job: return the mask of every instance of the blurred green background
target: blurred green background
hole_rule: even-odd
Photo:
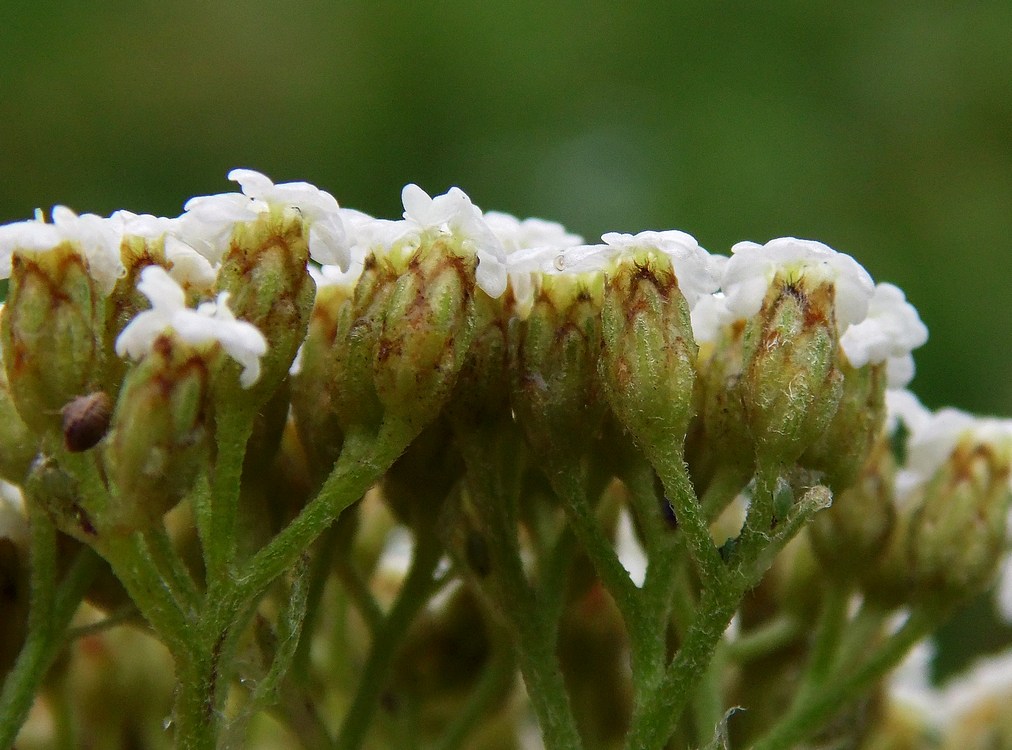
[[[711,251],[726,252],[734,241],[788,235],[815,238],[854,255],[877,277],[902,286],[931,330],[913,386],[929,406],[951,405],[1012,416],[1012,320],[1008,308],[1012,261],[1012,4],[1008,0],[873,2],[571,2],[391,2],[387,1],[91,2],[5,0],[0,10],[0,222],[29,217],[35,207],[63,203],[79,211],[106,213],[121,208],[176,216],[188,196],[230,189],[224,175],[232,166],[250,166],[280,180],[306,179],[332,191],[343,204],[386,216],[399,215],[399,188],[411,180],[434,192],[460,184],[480,206],[557,219],[592,240],[603,231],[676,227],[691,232]]]

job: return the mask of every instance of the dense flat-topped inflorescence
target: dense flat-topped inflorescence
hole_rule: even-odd
[[[1011,611],[1012,421],[924,407],[906,387],[914,376],[913,351],[927,342],[927,328],[898,286],[876,282],[854,258],[813,240],[783,237],[712,253],[681,229],[610,232],[589,241],[553,221],[482,210],[457,186],[434,196],[413,183],[402,188],[402,216],[382,219],[341,205],[332,194],[305,182],[276,183],[253,169],[234,169],[238,191],[190,198],[178,216],[76,214],[66,206],[0,227],[0,277],[11,280],[0,316],[0,571],[41,610],[93,592],[63,569],[63,546],[103,558],[116,578],[116,604],[143,618],[172,654],[178,678],[173,719],[179,746],[201,748],[241,741],[248,719],[281,697],[276,713],[320,746],[360,747],[392,723],[401,737],[410,722],[395,707],[411,705],[426,745],[444,730],[459,743],[481,718],[514,730],[533,709],[551,750],[595,746],[707,746],[728,729],[727,706],[748,705],[752,718],[740,742],[764,750],[798,744],[868,690],[955,606],[988,589],[1002,569],[1000,608]],[[37,654],[15,669],[18,689],[1,694],[0,746],[26,714],[43,673]],[[72,611],[56,627],[28,635],[25,599],[0,637],[54,656]],[[362,678],[319,666],[369,642]],[[791,699],[767,688],[775,661],[804,686]],[[583,691],[613,708],[608,723],[589,712]],[[311,712],[349,707],[333,727]],[[382,552],[393,538],[403,554],[398,567]],[[517,669],[527,683],[527,701],[513,694]],[[897,632],[890,631],[896,612],[910,613]],[[454,645],[468,643],[466,671]]]

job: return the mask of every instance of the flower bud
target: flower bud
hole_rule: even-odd
[[[707,487],[719,473],[729,472],[738,478],[739,486],[744,486],[754,472],[755,453],[745,416],[741,382],[745,320],[735,320],[727,314],[722,293],[718,293],[701,299],[692,312],[693,335],[700,347],[696,362],[696,395],[699,417],[694,423],[687,441],[687,458],[694,480],[700,488]]]
[[[362,272],[350,304],[340,304],[334,312],[334,346],[332,363],[334,384],[331,399],[339,425],[346,432],[351,426],[378,425],[382,416],[382,408],[377,394],[373,377],[374,355],[377,349],[382,323],[382,313],[390,292],[396,280],[396,273],[383,258],[371,253],[365,258]]]
[[[885,418],[886,365],[882,363],[855,368],[841,355],[836,363],[842,378],[841,396],[838,407],[822,435],[806,449],[801,459],[802,466],[825,472],[824,483],[836,493],[843,492],[857,481],[877,439],[881,435]]]
[[[382,312],[382,324],[375,353],[373,376],[377,394],[386,414],[393,415],[408,422],[416,432],[432,421],[449,396],[468,350],[473,332],[473,304],[476,257],[461,257],[447,244],[437,242],[420,246],[392,288]]]
[[[509,401],[508,352],[508,310],[512,309],[512,292],[508,289],[504,299],[496,300],[481,292],[476,294],[474,307],[475,331],[469,351],[462,367],[453,394],[446,405],[446,412],[455,430],[464,435],[473,436],[476,430],[501,430],[504,421],[512,421]]]
[[[103,358],[101,336],[104,323],[102,294],[89,272],[87,260],[73,243],[63,242],[54,248],[38,253],[15,253],[12,260],[11,284],[0,327],[7,375],[11,397],[23,421],[37,432],[57,432],[60,427],[60,411],[65,404],[76,396],[96,390],[103,380]]]
[[[781,285],[772,286],[757,317],[747,324],[744,341],[743,395],[746,415],[758,459],[781,464],[792,464],[808,445],[823,433],[838,407],[842,386],[842,376],[835,364],[836,337],[832,305],[833,287],[824,283],[811,287],[786,281]]]
[[[345,284],[333,282],[323,273],[310,268],[317,285],[317,292],[306,338],[291,369],[291,405],[296,427],[313,474],[326,476],[339,454],[343,443],[343,432],[336,411],[335,404],[343,385],[337,371],[334,353],[339,344],[337,337],[342,320],[346,322],[351,313],[355,284],[362,267],[359,263],[354,279]],[[323,267],[335,272],[341,273],[336,267]]]
[[[305,337],[315,294],[315,283],[307,271],[308,257],[308,235],[301,215],[293,211],[274,208],[254,221],[235,224],[229,249],[223,258],[216,285],[218,292],[228,292],[230,308],[237,318],[255,325],[267,340],[268,348],[262,362],[262,374],[249,396],[260,402],[268,398],[288,372],[298,349]]]
[[[875,289],[869,276],[852,258],[817,242],[780,237],[762,246],[750,242],[738,243],[724,269],[722,284],[728,310],[749,321],[745,331],[743,385],[746,412],[759,461],[783,464],[793,463],[810,443],[820,437],[835,412],[840,398],[842,377],[836,364],[839,331],[864,319]]]
[[[1012,432],[1006,424],[1003,435],[987,435],[988,426],[980,423],[977,428],[963,437],[935,476],[923,488],[923,499],[911,514],[908,542],[913,581],[919,596],[944,601],[951,599],[963,600],[980,592],[990,583],[1005,547],[1006,519],[1012,495],[1009,482],[1012,465]]]
[[[106,472],[111,485],[110,504],[96,521],[103,532],[124,533],[151,526],[183,498],[200,472],[206,467],[208,446],[208,398],[210,365],[205,354],[169,335],[163,335],[155,341],[150,353],[127,375],[117,403],[105,452]]]
[[[887,548],[889,538],[896,524],[896,507],[894,501],[894,486],[896,469],[889,442],[889,436],[882,431],[857,477],[845,490],[837,492],[831,506],[817,514],[808,526],[811,545],[827,574],[836,580],[847,580],[865,575],[875,567]]]
[[[113,397],[126,372],[127,363],[115,356],[115,341],[128,323],[140,312],[149,307],[148,301],[137,286],[143,269],[151,265],[167,266],[163,241],[149,241],[142,237],[124,236],[121,245],[121,257],[125,272],[117,281],[107,300],[103,330],[103,350],[106,354],[109,368],[108,381]]]
[[[38,451],[39,440],[22,420],[12,400],[7,381],[6,372],[0,367],[0,477],[9,481],[17,483],[21,483]],[[4,314],[0,307],[0,315]]]
[[[602,309],[603,343],[601,374],[609,402],[618,419],[649,454],[660,446],[683,446],[689,421],[694,411],[693,395],[697,349],[691,330],[689,308],[669,259],[664,255],[650,253],[621,262],[609,276]]]
[[[525,320],[513,319],[508,330],[512,404],[517,420],[537,454],[549,457],[578,457],[584,453],[601,426],[604,414],[597,371],[601,345],[601,326],[600,311],[603,297],[604,277],[599,273],[546,275],[534,299],[531,311]]]

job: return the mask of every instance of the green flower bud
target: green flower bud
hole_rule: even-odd
[[[39,440],[22,420],[13,402],[9,389],[5,371],[0,368],[0,477],[15,483],[21,483],[38,451]]]
[[[745,485],[754,472],[755,452],[745,417],[741,385],[744,321],[737,321],[721,330],[714,341],[700,342],[696,366],[696,392],[698,414],[687,440],[687,458],[694,480],[700,488],[705,488],[720,470],[732,471],[739,477],[741,486]]]
[[[354,291],[335,285],[323,285],[318,278],[316,297],[307,335],[293,369],[291,384],[291,405],[297,431],[306,453],[306,458],[314,475],[325,476],[339,456],[343,442],[343,432],[335,408],[335,402],[342,384],[337,374],[334,353],[337,342],[336,337],[341,320],[350,316],[352,302],[349,293]]]
[[[479,291],[474,299],[475,333],[452,396],[447,403],[446,412],[457,431],[472,436],[475,430],[498,430],[505,421],[512,421],[509,402],[508,351],[508,310],[513,309],[510,299],[496,300]]]
[[[126,373],[127,363],[115,355],[115,341],[130,321],[141,311],[150,308],[148,300],[137,287],[141,272],[146,267],[152,265],[167,266],[163,240],[147,240],[142,237],[128,236],[123,238],[121,246],[121,257],[125,272],[116,282],[106,304],[103,332],[103,348],[109,364],[108,384],[113,390],[113,396]]]
[[[405,421],[416,433],[432,421],[449,397],[468,351],[474,329],[473,304],[477,258],[458,255],[449,244],[439,240],[419,246],[397,279],[382,310],[382,325],[374,357],[373,376],[377,394],[386,414]]]
[[[267,352],[261,362],[262,371],[259,380],[249,389],[247,397],[263,402],[287,375],[299,347],[305,338],[315,294],[315,284],[307,269],[309,256],[308,233],[300,213],[287,208],[273,207],[254,221],[236,223],[229,246],[217,276],[216,291],[229,293],[229,306],[237,318],[253,323],[267,339]]]
[[[1012,441],[1003,445],[965,438],[956,448],[948,460],[924,488],[923,500],[912,510],[907,544],[913,584],[918,596],[940,600],[963,600],[980,592],[989,584],[1005,547],[1006,519],[1012,494],[1009,484],[1010,467],[1012,463]]]
[[[101,509],[91,503],[97,499],[83,497],[78,480],[61,466],[55,458],[40,454],[32,464],[25,481],[25,490],[32,503],[42,509],[60,531],[82,542],[93,543],[99,531],[95,519]]]
[[[180,342],[171,335],[163,335],[156,339],[150,353],[127,375],[116,406],[105,452],[106,471],[111,487],[110,505],[96,521],[100,529],[123,533],[146,527],[157,521],[183,498],[206,463],[208,447],[208,396],[210,364],[205,354]]]
[[[353,425],[378,425],[382,415],[382,410],[373,379],[374,354],[377,348],[382,324],[383,309],[398,275],[386,256],[373,253],[365,258],[361,276],[355,287],[352,303],[338,306],[335,316],[333,367],[334,388],[331,397],[338,421],[345,431]]]
[[[837,493],[831,506],[817,514],[808,527],[812,546],[827,575],[839,580],[849,580],[855,577],[863,577],[879,564],[879,560],[887,549],[889,537],[896,524],[896,508],[893,495],[896,469],[887,435],[882,431],[858,477],[847,489]]]
[[[14,253],[9,294],[0,323],[0,336],[11,397],[23,421],[36,432],[59,433],[62,407],[76,396],[97,390],[103,379],[103,358],[102,335],[104,323],[103,294],[90,274],[87,260],[71,242],[64,242],[54,248],[40,253]]]
[[[693,339],[688,304],[680,289],[670,260],[664,255],[651,253],[620,263],[608,279],[602,312],[603,344],[600,370],[609,402],[616,416],[648,454],[659,447],[683,446],[689,422],[694,412],[693,396],[697,347]]]
[[[853,368],[843,355],[838,357],[837,366],[842,376],[842,393],[838,408],[822,435],[806,449],[801,458],[801,465],[825,472],[824,482],[836,493],[840,493],[857,482],[878,438],[881,434],[885,418],[886,364],[882,363]]]
[[[540,455],[578,457],[585,453],[591,441],[600,430],[605,412],[600,387],[597,365],[601,349],[601,322],[600,313],[604,292],[604,277],[601,273],[545,275],[527,320],[511,320],[509,332],[509,349],[512,403],[516,417],[535,451]]]
[[[758,315],[747,323],[744,340],[744,366],[742,383],[745,409],[758,460],[778,464],[790,464],[797,460],[806,447],[822,435],[837,409],[842,391],[842,376],[836,364],[837,337],[833,306],[834,288],[830,283],[806,284],[804,278],[793,281],[778,278],[770,287]]]

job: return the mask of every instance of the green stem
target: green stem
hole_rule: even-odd
[[[691,707],[696,733],[698,747],[704,747],[711,742],[724,715],[724,706],[721,679],[726,667],[727,657],[724,641],[719,641],[709,664],[700,677],[692,698]]]
[[[359,499],[372,484],[379,479],[403,450],[411,435],[400,424],[386,425],[377,437],[361,432],[348,432],[340,458],[317,495],[296,518],[250,560],[243,577],[226,577],[216,586],[209,588],[199,626],[199,644],[176,662],[181,683],[176,703],[177,745],[188,750],[212,749],[217,741],[220,714],[219,707],[224,704],[228,682],[222,669],[228,667],[242,622],[272,583],[287,570],[293,567],[313,541],[349,506]]]
[[[674,731],[701,677],[709,665],[715,649],[740,602],[743,591],[738,587],[728,585],[704,590],[700,605],[678,653],[658,686],[636,708],[626,746],[632,750],[660,750]]]
[[[247,444],[253,429],[254,412],[246,407],[225,410],[217,419],[215,436],[217,452],[211,475],[210,535],[202,540],[205,544],[204,554],[210,591],[219,587],[232,572],[237,552],[236,526],[243,465]]]
[[[795,617],[788,615],[780,615],[727,643],[727,654],[730,660],[743,664],[762,658],[782,648],[796,640],[804,631],[803,624]]]
[[[100,568],[100,560],[92,549],[85,547],[80,550],[62,582],[55,588],[55,531],[48,523],[49,531],[35,529],[44,523],[32,519],[33,561],[37,559],[40,567],[32,566],[32,596],[28,636],[15,663],[7,675],[0,693],[0,747],[12,747],[48,669],[64,644],[63,636],[80,602]],[[54,545],[48,553],[44,549],[51,541]]]
[[[289,680],[304,685],[308,680],[310,660],[310,649],[313,639],[313,633],[334,556],[337,550],[336,540],[339,533],[338,524],[333,524],[316,543],[315,557],[312,566],[303,630],[289,674]]]
[[[537,615],[512,623],[515,630],[520,666],[531,704],[538,719],[546,750],[577,750],[583,746],[572,711],[556,652],[555,623],[544,623]]]
[[[164,523],[160,523],[153,528],[144,532],[144,542],[153,562],[171,589],[174,596],[189,613],[196,613],[200,607],[201,597],[193,578],[180,557],[166,531]]]
[[[830,584],[826,590],[820,615],[806,669],[797,694],[804,695],[820,686],[825,679],[837,656],[844,631],[848,619],[849,589],[837,584]]]
[[[297,517],[253,557],[245,567],[247,572],[235,580],[234,585],[215,607],[214,622],[221,628],[226,627],[232,617],[249,603],[259,598],[276,578],[293,566],[305,549],[348,507],[358,500],[386,472],[410,441],[413,431],[404,429],[403,424],[386,424],[377,437],[348,432],[342,453],[334,469],[316,496]]]
[[[142,535],[136,533],[129,536],[108,538],[101,541],[98,547],[99,551],[106,559],[145,619],[153,628],[177,661],[192,652],[195,644],[195,638],[192,628],[193,622],[184,612],[171,587],[161,574],[153,560]]]
[[[753,750],[789,750],[798,746],[812,733],[817,730],[838,710],[849,702],[858,698],[873,684],[899,663],[912,647],[935,628],[942,619],[941,613],[917,609],[910,617],[901,629],[887,640],[862,666],[848,674],[836,675],[822,683],[819,689],[799,698],[783,718],[761,739],[753,746]]]
[[[350,600],[358,611],[370,633],[374,635],[381,626],[384,618],[383,612],[375,597],[370,590],[368,584],[362,575],[351,556],[342,551],[335,565],[335,574],[345,590]]]
[[[466,482],[476,511],[480,516],[490,558],[490,571],[482,581],[482,586],[509,626],[531,705],[538,719],[545,746],[549,750],[578,750],[582,744],[557,656],[558,619],[563,594],[559,591],[535,591],[530,585],[525,574],[517,538],[516,510],[519,488],[516,481],[516,456],[511,454],[509,439],[501,431],[497,445],[494,438],[487,440],[464,440],[459,443],[467,469]],[[571,544],[564,532],[556,544],[556,562],[560,563]],[[556,582],[561,586],[564,580],[560,577]]]
[[[651,460],[661,480],[668,498],[673,505],[679,527],[686,536],[688,550],[699,572],[704,589],[722,586],[727,578],[727,571],[717,549],[714,545],[709,532],[707,521],[688,476],[680,447],[654,451]]]
[[[178,684],[173,715],[177,750],[216,750],[221,721],[215,694],[217,675],[214,651],[176,659],[177,680]]]
[[[614,599],[630,630],[636,628],[642,621],[640,593],[617,556],[614,544],[605,533],[588,500],[584,486],[575,467],[565,467],[551,473],[552,486],[563,502],[573,530],[592,562],[599,578]]]
[[[442,550],[434,536],[424,536],[418,539],[410,569],[393,606],[375,635],[353,702],[346,715],[335,746],[343,750],[356,750],[362,746],[385,685],[390,665],[403,638],[418,612],[428,600],[433,588],[433,574]]]

